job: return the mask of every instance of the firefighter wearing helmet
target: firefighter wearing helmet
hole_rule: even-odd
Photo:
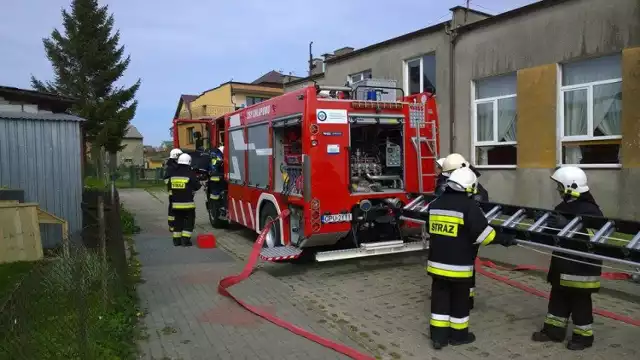
[[[548,310],[542,330],[533,334],[532,340],[538,342],[562,342],[566,336],[568,319],[571,314],[574,325],[573,333],[567,345],[569,350],[582,350],[593,345],[594,339],[592,327],[593,319],[591,294],[599,290],[602,261],[566,254],[554,252],[546,281],[552,284],[548,306]],[[555,207],[556,211],[572,214],[602,217],[602,213],[590,191],[584,171],[574,166],[565,166],[556,170],[550,178],[556,183],[562,202]],[[567,225],[569,220],[558,216],[549,226],[556,228],[562,228]],[[573,236],[587,238],[586,234]]]
[[[168,188],[173,213],[175,217],[173,235],[173,242],[174,246],[192,246],[191,238],[195,223],[196,209],[194,198],[195,192],[201,188],[201,185],[191,168],[191,156],[187,154],[181,154],[178,158],[177,163],[177,167],[169,179]]]
[[[457,153],[453,153],[443,159],[441,167],[444,178],[448,177],[451,172],[461,168],[468,168],[473,171],[476,177],[480,177],[480,173],[473,166],[469,164],[463,156]],[[477,191],[472,196],[473,199],[477,201],[488,201],[488,191],[479,183],[477,183]],[[476,277],[474,272],[469,294],[470,309],[473,309],[475,304]],[[446,181],[444,186],[440,186],[440,190],[436,189],[436,195],[441,194],[446,188]],[[479,249],[478,245],[475,252],[476,256]]]
[[[469,331],[469,315],[470,311],[469,294],[474,273],[474,260],[476,253],[476,246],[481,246],[498,243],[508,247],[516,243],[512,236],[496,232],[489,224],[482,211],[472,196],[476,191],[477,177],[473,171],[467,167],[462,167],[450,173],[444,193],[430,204],[428,212],[428,231],[430,235],[430,248],[428,256],[427,272],[432,278],[430,330],[432,344],[435,350],[448,345],[463,345],[475,341],[475,335]]]
[[[221,192],[225,189],[224,178],[223,153],[224,147],[220,146],[219,148],[215,148],[210,151],[211,160],[210,164],[209,173],[209,178],[207,182],[207,193],[209,201],[217,202],[221,200]]]
[[[174,148],[170,152],[169,157],[166,162],[164,172],[164,181],[166,185],[169,181],[169,179],[177,167],[177,161],[179,156],[183,153],[181,149]],[[168,219],[169,231],[173,233],[173,223],[175,219],[172,209],[171,201],[169,201],[168,208]]]

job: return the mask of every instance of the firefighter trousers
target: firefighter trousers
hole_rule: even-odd
[[[173,210],[171,201],[169,201],[168,208],[168,221],[169,231],[172,232],[174,231],[174,225],[175,217],[173,213],[174,210]]]
[[[430,329],[431,339],[435,342],[446,343],[450,340],[464,341],[468,338],[469,316],[469,300],[470,280],[449,280],[437,277],[433,277],[431,299],[431,308]]]
[[[592,329],[593,315],[591,292],[580,289],[574,289],[557,285],[552,287],[548,307],[548,313],[544,321],[543,332],[550,338],[557,341],[563,341],[566,335],[568,320],[570,315],[575,326],[574,327],[571,341],[586,344],[593,344],[594,338]]]
[[[191,245],[191,238],[193,230],[194,230],[196,213],[194,209],[173,209],[173,213],[175,218],[174,224],[173,237],[173,242],[175,246],[182,245]]]

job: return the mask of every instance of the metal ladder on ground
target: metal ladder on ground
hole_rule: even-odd
[[[481,202],[479,204],[490,224],[499,232],[515,235],[519,244],[593,259],[613,262],[630,266],[636,269],[640,268],[640,222],[589,216],[579,216],[550,210],[488,202]],[[436,197],[432,195],[421,195],[402,208],[402,220],[419,224],[424,226],[428,225],[428,206]],[[582,235],[583,239],[575,238],[574,235]],[[624,243],[624,245],[617,245],[610,242]],[[562,225],[554,226],[557,222]],[[563,219],[558,221],[553,219]]]
[[[425,119],[425,110],[427,115],[429,115],[429,111],[424,104],[416,103],[411,103],[409,111],[410,117],[410,127],[415,129],[417,135],[411,138],[417,152],[417,157],[418,185],[420,193],[424,193],[424,178],[427,176],[435,176],[435,173],[431,174],[425,174],[423,167],[423,160],[430,160],[434,162],[438,159],[437,138],[437,129],[436,122],[433,120]],[[423,142],[431,155],[429,156],[423,156],[422,147]],[[423,137],[420,130],[428,127],[430,136]]]

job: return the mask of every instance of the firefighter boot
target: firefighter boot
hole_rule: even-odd
[[[550,329],[545,326],[542,330],[539,331],[532,334],[532,341],[537,342],[563,342],[565,337],[563,329],[557,328],[559,329]]]
[[[577,351],[584,350],[593,346],[594,339],[593,335],[589,336],[580,335],[575,333],[575,330],[573,335],[567,344],[567,349]]]
[[[475,342],[476,338],[474,333],[470,332],[468,332],[464,338],[457,338],[451,337],[449,341],[449,344],[453,346],[457,346],[469,344]]]
[[[190,237],[182,237],[182,246],[187,247],[189,247],[193,245]]]
[[[444,347],[448,345],[448,342],[444,342],[436,340],[432,340],[432,346],[434,350],[440,350]]]
[[[173,245],[176,246],[180,246],[181,244],[181,232],[173,232]]]

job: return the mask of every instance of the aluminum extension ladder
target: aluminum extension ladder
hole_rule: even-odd
[[[429,110],[425,104],[415,103],[411,103],[409,112],[410,116],[410,127],[415,129],[416,135],[412,137],[412,141],[417,153],[418,188],[420,193],[424,193],[424,178],[427,176],[435,176],[435,174],[425,174],[423,167],[423,161],[430,160],[435,163],[439,156],[437,146],[437,131],[438,131],[435,120],[427,119],[424,114],[430,115]],[[421,131],[424,127],[429,129],[429,136],[422,136]],[[423,142],[426,146],[426,148],[431,155],[423,155],[422,146]]]
[[[492,226],[499,232],[515,235],[519,244],[575,255],[587,258],[614,262],[630,266],[636,269],[640,268],[640,222],[599,217],[579,216],[550,210],[487,202],[478,203]],[[419,224],[425,226],[428,222],[428,206],[436,197],[432,195],[421,195],[414,199],[402,209],[402,220]],[[556,228],[548,225],[554,217],[563,217],[570,220],[561,228]],[[616,240],[627,243],[623,246],[608,244],[607,240]],[[627,234],[630,239],[615,238],[615,233]],[[573,237],[577,234],[589,236],[589,241]],[[588,229],[598,229],[591,233]]]

